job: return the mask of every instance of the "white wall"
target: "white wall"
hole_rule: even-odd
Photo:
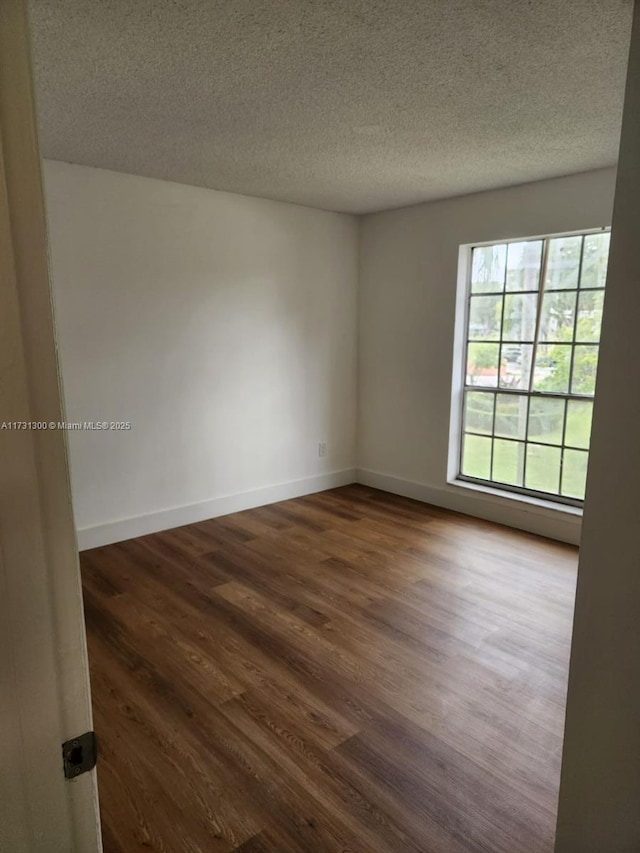
[[[355,456],[356,378],[357,226],[355,217],[56,162],[44,163],[57,324],[68,421],[132,421],[131,432],[74,432],[70,434],[72,485],[81,546],[86,547],[353,480]],[[318,458],[318,442],[327,441],[327,457]]]
[[[488,497],[475,490],[447,484],[447,472],[458,254],[460,244],[599,227],[610,225],[616,171],[610,169],[462,197],[366,216],[361,223],[361,256],[359,302],[359,355],[358,478],[366,483],[573,542],[578,540],[580,519],[576,513],[540,508],[509,497]]]
[[[386,489],[570,541],[579,541],[580,514],[535,506],[507,496],[491,496],[446,483],[458,252],[460,244],[610,225],[615,173],[612,169],[436,202],[363,217],[359,225],[354,217],[62,163],[44,163],[57,320],[68,420],[131,420],[129,433],[75,432],[70,435],[74,504],[81,546],[86,547],[353,480],[358,396],[358,479]],[[318,458],[320,441],[327,441],[328,457]]]

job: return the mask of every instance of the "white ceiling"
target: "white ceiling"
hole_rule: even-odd
[[[31,16],[43,152],[45,157],[335,210],[361,213],[607,166],[616,162],[633,0],[31,0]]]

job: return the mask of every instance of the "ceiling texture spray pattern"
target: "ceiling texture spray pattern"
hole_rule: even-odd
[[[344,212],[363,213],[607,166],[616,163],[633,0],[231,0],[32,0],[30,9],[43,156],[50,158]]]

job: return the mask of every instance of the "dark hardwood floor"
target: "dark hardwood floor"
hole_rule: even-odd
[[[243,853],[313,853],[317,851],[401,853],[552,853],[577,553],[577,549],[359,486],[350,486],[84,552],[81,556],[96,729],[100,740],[99,779],[105,853],[239,851]]]

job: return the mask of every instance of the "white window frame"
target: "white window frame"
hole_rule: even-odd
[[[459,246],[454,337],[451,406],[447,475],[447,483],[490,495],[575,514],[581,515],[583,501],[552,494],[543,493],[521,487],[466,477],[460,473],[463,438],[464,408],[464,393],[466,385],[466,352],[471,282],[472,253],[475,248],[528,241],[549,240],[560,237],[583,236],[611,231],[609,224],[603,226],[566,231],[493,239],[464,244]]]

